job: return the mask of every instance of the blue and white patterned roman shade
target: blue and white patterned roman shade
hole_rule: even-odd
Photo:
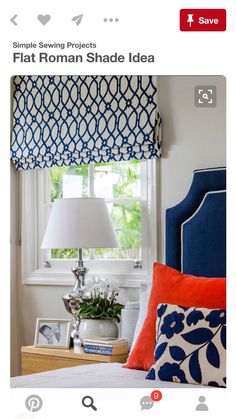
[[[16,76],[13,80],[13,124],[11,150],[11,157],[17,169],[30,169],[57,166],[63,166],[134,159],[144,159],[160,157],[161,136],[160,134],[161,122],[157,107],[157,94],[156,77],[152,76]]]

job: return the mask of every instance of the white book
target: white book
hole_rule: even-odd
[[[120,346],[128,344],[128,343],[126,339],[122,339],[103,337],[105,338],[91,339],[85,339],[84,341],[84,345],[91,345],[112,346]]]

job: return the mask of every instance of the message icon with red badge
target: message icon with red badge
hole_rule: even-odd
[[[162,399],[162,395],[161,391],[157,390],[153,390],[150,396],[143,396],[140,401],[141,409],[142,410],[148,410],[152,408],[154,404],[154,402],[158,402]]]

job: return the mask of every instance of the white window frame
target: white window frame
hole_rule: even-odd
[[[50,184],[49,183],[49,169],[26,171],[20,173],[20,190],[21,212],[22,216],[20,229],[21,233],[20,241],[21,245],[21,264],[22,284],[47,285],[56,285],[73,286],[74,282],[74,277],[71,272],[71,268],[75,262],[73,259],[69,260],[50,260],[50,267],[44,262],[48,259],[46,251],[39,248],[43,235],[46,223],[45,216],[45,204],[48,200]],[[89,268],[87,275],[89,277],[99,276],[117,280],[119,286],[126,287],[138,287],[140,283],[151,279],[152,263],[157,260],[157,182],[157,159],[146,160],[141,162],[141,205],[145,220],[142,224],[142,268],[135,266],[135,261],[127,260],[85,260],[85,266]]]

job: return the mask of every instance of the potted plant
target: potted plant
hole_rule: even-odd
[[[112,284],[105,280],[94,280],[88,283],[85,290],[83,299],[76,314],[80,318],[79,335],[82,345],[85,338],[86,339],[94,339],[103,337],[112,338],[118,338],[118,323],[120,320],[121,311],[124,306],[117,302],[118,290]]]

